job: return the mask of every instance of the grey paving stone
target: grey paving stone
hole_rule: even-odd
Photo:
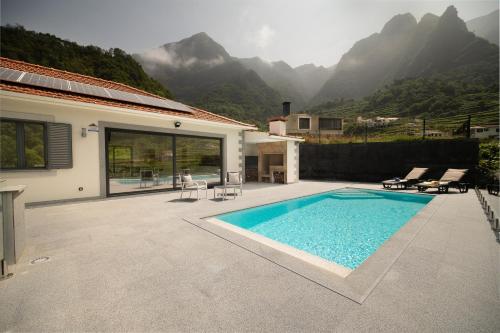
[[[500,262],[499,249],[474,193],[442,195],[439,209],[423,214],[430,218],[425,225],[414,225],[416,234],[413,239],[401,237],[408,245],[361,305],[225,240],[181,219],[196,213],[210,215],[348,186],[380,189],[380,184],[303,181],[297,184],[278,186],[247,184],[243,197],[223,202],[208,200],[185,202],[177,201],[179,193],[163,193],[57,205],[28,209],[26,213],[28,241],[29,245],[19,265],[15,266],[13,278],[0,282],[0,331],[16,332],[99,331],[267,331],[286,332],[323,331],[327,332],[394,331],[498,332],[500,328]],[[50,256],[51,260],[45,264],[30,265],[29,260],[42,255]],[[262,253],[272,253],[264,247]]]

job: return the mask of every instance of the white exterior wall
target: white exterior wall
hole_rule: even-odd
[[[286,123],[287,122],[278,120],[279,121],[273,121],[269,122],[269,133],[271,134],[283,136],[286,135]]]
[[[240,165],[241,146],[239,134],[243,127],[208,122],[144,112],[128,113],[118,109],[103,106],[86,104],[41,97],[1,92],[1,117],[69,123],[72,127],[73,167],[69,169],[1,171],[1,178],[6,180],[1,186],[20,185],[28,185],[25,192],[26,202],[37,202],[84,198],[101,197],[105,196],[104,171],[104,123],[122,124],[126,127],[132,125],[138,129],[184,134],[221,137],[225,138],[223,146],[223,170],[241,170]],[[86,137],[81,137],[81,128],[87,128],[90,123],[98,124],[101,130],[97,133],[88,132]],[[173,125],[176,120],[183,122],[178,130]],[[83,191],[79,191],[79,187],[83,187]]]
[[[499,132],[498,131],[497,133],[498,127],[482,127],[476,128],[478,127],[474,128],[471,128],[471,137],[474,138],[480,138],[478,139],[487,138],[493,138],[498,136]],[[477,131],[478,129],[482,129],[482,133]]]
[[[291,183],[298,182],[299,178],[299,166],[298,157],[299,159],[298,151],[299,143],[295,141],[287,141],[287,183]]]

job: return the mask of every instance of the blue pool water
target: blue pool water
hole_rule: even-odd
[[[428,203],[432,200],[433,196],[358,189],[342,189],[329,192],[225,214],[217,216],[218,219],[320,257],[351,269],[355,269]]]

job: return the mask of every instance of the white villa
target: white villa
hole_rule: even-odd
[[[302,139],[284,134],[258,132],[256,127],[177,102],[122,84],[0,57],[1,143],[1,158],[0,162],[2,186],[27,185],[25,197],[28,203],[94,198],[133,193],[177,189],[180,185],[179,176],[184,173],[191,173],[194,179],[205,179],[211,185],[221,184],[227,171],[238,171],[248,180],[273,182],[276,171],[282,183],[298,182],[298,146]],[[246,165],[250,170],[246,175]]]

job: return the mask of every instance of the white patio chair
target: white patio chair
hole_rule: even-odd
[[[239,189],[240,195],[242,195],[242,187],[243,183],[242,178],[242,174],[239,172],[227,172],[227,175],[224,181],[224,186],[227,188]]]
[[[205,191],[205,198],[208,198],[208,185],[206,180],[201,180],[195,181],[193,180],[191,174],[186,174],[188,175],[182,175],[181,178],[181,198],[182,200],[184,191],[189,191],[189,198],[191,198],[192,192],[195,191],[197,192],[197,200],[200,200],[200,191]]]
[[[228,189],[233,189],[233,199],[236,199],[237,193],[237,189],[242,196],[242,186],[243,182],[242,180],[242,176],[240,172],[227,172],[227,174],[223,181],[223,184],[218,186],[214,186],[214,200],[218,195],[222,196],[222,199],[225,200],[227,199]],[[221,191],[221,193],[217,193],[217,189]]]

